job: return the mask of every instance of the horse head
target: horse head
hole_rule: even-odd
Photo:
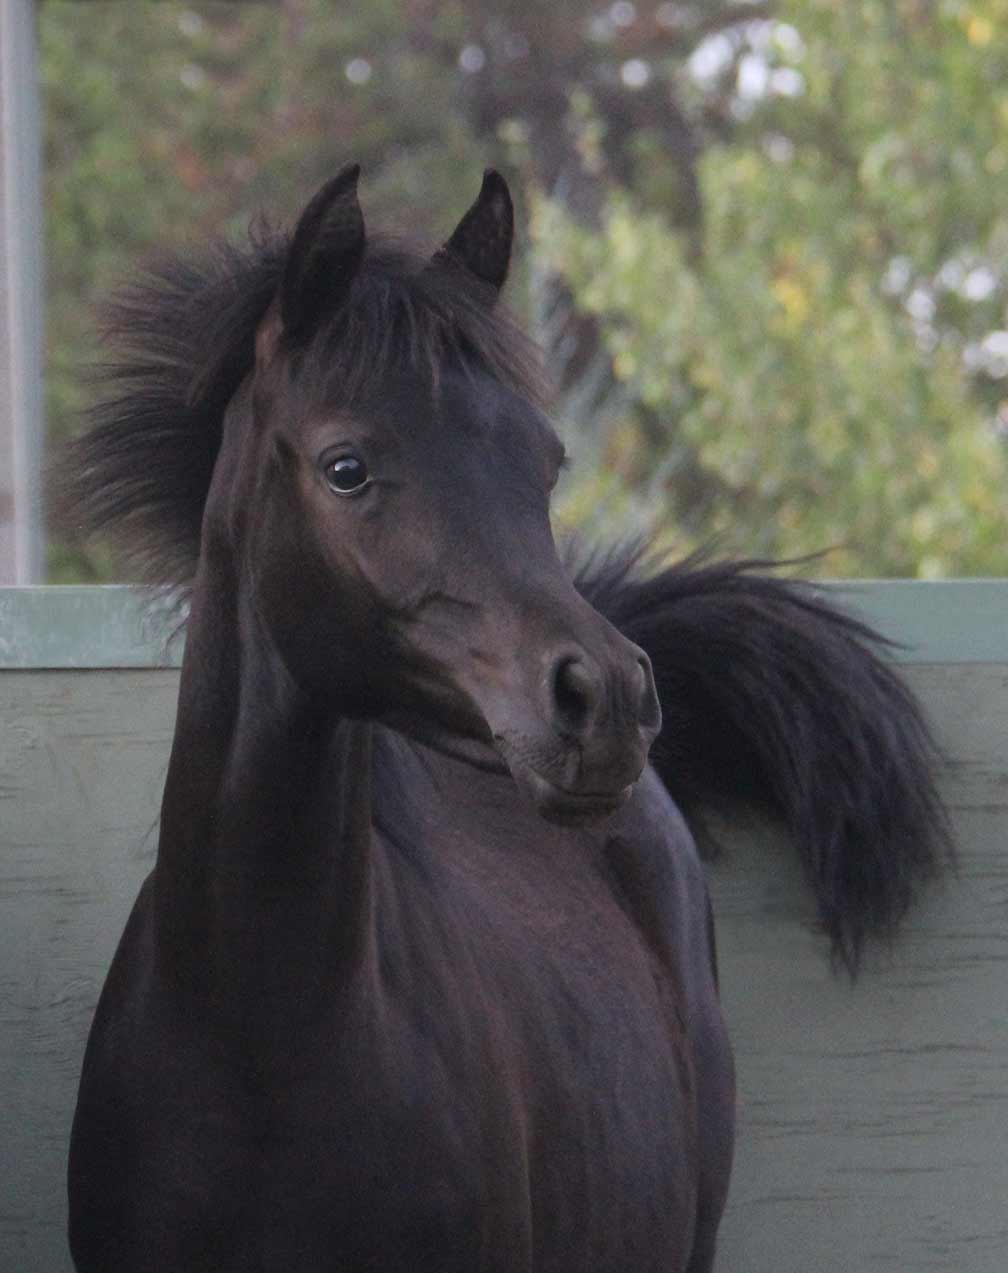
[[[496,301],[508,269],[514,216],[506,183],[488,171],[477,199],[441,250],[428,258],[367,237],[356,191],[358,169],[351,166],[323,187],[305,209],[289,242],[276,294],[257,330],[254,371],[231,406],[205,520],[236,547],[251,593],[249,613],[266,632],[301,690],[343,713],[378,719],[434,745],[491,745],[543,816],[560,821],[583,821],[609,813],[627,798],[661,722],[649,658],[583,600],[564,571],[551,533],[549,504],[565,453],[536,393],[535,356]]]

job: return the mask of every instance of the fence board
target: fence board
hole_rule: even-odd
[[[831,1273],[1004,1272],[1008,1263],[1008,801],[1008,667],[914,666],[907,675],[929,708],[951,761],[943,786],[953,816],[959,855],[957,873],[922,900],[892,953],[877,952],[854,987],[832,976],[796,866],[780,836],[763,829],[730,835],[723,858],[711,871],[723,971],[724,1002],[739,1062],[740,1120],[736,1169],[722,1234],[719,1269],[749,1273]]]

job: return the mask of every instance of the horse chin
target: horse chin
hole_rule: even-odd
[[[511,765],[511,773],[518,787],[534,806],[541,817],[550,822],[566,826],[580,827],[602,822],[613,814],[629,800],[634,790],[632,783],[612,792],[577,792],[556,785],[531,768]]]
[[[449,727],[433,726],[429,721],[420,723],[405,715],[387,713],[381,718],[382,723],[437,751],[483,771],[510,775],[521,793],[544,820],[563,826],[580,827],[602,822],[628,802],[634,790],[635,782],[609,790],[578,790],[553,781],[534,768],[505,734],[493,733],[489,725],[465,733]]]

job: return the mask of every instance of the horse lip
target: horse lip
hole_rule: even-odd
[[[635,784],[631,783],[618,790],[605,792],[598,791],[578,792],[557,785],[532,769],[512,770],[516,780],[530,798],[540,815],[548,821],[566,825],[582,825],[609,817],[630,799]]]

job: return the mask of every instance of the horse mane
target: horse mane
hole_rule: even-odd
[[[185,589],[194,576],[199,553],[203,511],[221,441],[225,410],[254,366],[256,332],[279,287],[291,236],[259,222],[241,245],[218,241],[199,253],[166,256],[152,264],[138,281],[120,290],[105,308],[103,334],[112,354],[95,372],[99,393],[85,429],[61,454],[53,485],[59,516],[73,535],[110,531],[132,576]],[[347,406],[379,386],[391,373],[413,372],[434,389],[445,366],[484,371],[533,401],[546,401],[546,384],[538,349],[505,310],[466,269],[389,238],[370,239],[345,302],[296,356],[301,367],[321,377],[328,400]]]
[[[798,851],[836,960],[855,973],[866,937],[890,939],[922,884],[938,874],[952,856],[951,829],[933,778],[942,758],[919,705],[886,656],[893,643],[828,599],[824,591],[807,582],[774,574],[782,562],[711,560],[702,552],[670,566],[650,557],[645,546],[634,544],[599,555],[576,550],[569,566],[581,595],[650,655],[663,712],[663,729],[651,752],[652,764],[701,839],[706,839],[703,811],[741,802],[763,808],[784,822]]]

